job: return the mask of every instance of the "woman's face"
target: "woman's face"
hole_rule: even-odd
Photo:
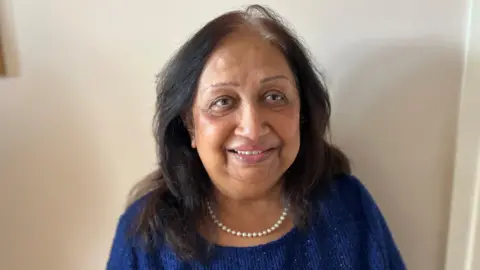
[[[254,198],[265,195],[276,185],[296,158],[300,145],[299,117],[300,111],[299,95],[292,72],[284,56],[277,48],[254,33],[239,33],[226,38],[213,53],[206,64],[200,78],[193,108],[192,146],[196,148],[204,166],[215,187],[224,195],[237,199]]]

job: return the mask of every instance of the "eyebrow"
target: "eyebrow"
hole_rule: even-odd
[[[288,78],[284,75],[277,75],[273,76],[267,77],[261,80],[261,83],[264,83],[269,82],[274,80],[283,79],[288,80]]]
[[[219,83],[215,83],[209,86],[209,88],[223,87],[226,86],[233,86],[237,87],[241,85],[240,84],[235,82],[221,82]]]
[[[241,85],[240,84],[236,82],[221,82],[219,83],[215,83],[209,86],[209,88],[214,88],[218,87],[231,86],[237,87]],[[261,84],[276,80],[281,79],[288,80],[288,78],[284,75],[274,75],[276,76],[272,76],[264,78],[260,81]]]

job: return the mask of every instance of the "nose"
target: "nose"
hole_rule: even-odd
[[[244,137],[252,141],[253,142],[257,142],[262,136],[266,135],[269,131],[269,127],[266,122],[266,114],[261,112],[261,110],[255,106],[245,106],[240,110],[238,112],[238,124],[234,134]]]

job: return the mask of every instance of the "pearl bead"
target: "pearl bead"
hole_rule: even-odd
[[[251,233],[236,231],[229,228],[218,220],[218,219],[214,213],[212,208],[210,202],[207,201],[206,203],[208,211],[214,223],[222,230],[237,236],[244,237],[259,237],[264,236],[271,233],[280,227],[288,213],[288,210],[290,205],[288,204],[287,203],[287,207],[285,207],[283,212],[279,219],[273,226],[263,231],[256,233],[258,232]]]

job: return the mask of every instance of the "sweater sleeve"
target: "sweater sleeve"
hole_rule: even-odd
[[[107,263],[106,270],[137,270],[136,261],[134,250],[131,239],[128,236],[128,229],[130,223],[124,213],[119,219],[116,230],[111,247],[110,254]]]
[[[371,194],[366,188],[358,179],[354,178],[354,182],[359,192],[359,198],[362,208],[365,220],[370,232],[370,239],[375,247],[376,252],[370,255],[370,262],[376,265],[383,265],[384,269],[389,270],[401,270],[406,269],[405,265],[399,250],[395,243],[393,236],[382,213]]]

